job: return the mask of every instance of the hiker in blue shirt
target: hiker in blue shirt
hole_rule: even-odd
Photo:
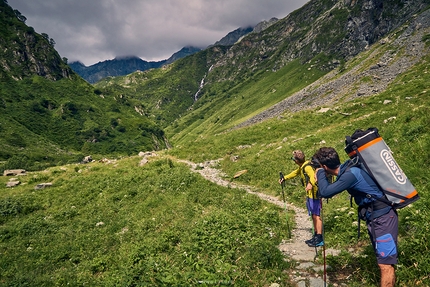
[[[324,147],[319,149],[314,158],[319,161],[321,168],[316,169],[316,177],[319,189],[319,196],[323,198],[330,198],[339,193],[345,190],[353,197],[358,207],[359,218],[366,221],[368,231],[376,256],[378,265],[380,269],[380,286],[391,287],[395,285],[395,272],[394,265],[397,264],[397,253],[398,220],[397,213],[393,208],[383,201],[377,199],[385,196],[368,174],[363,169],[353,166],[349,160],[341,164],[338,154],[334,148],[328,147]],[[330,183],[326,175],[332,175],[336,176],[336,181]]]

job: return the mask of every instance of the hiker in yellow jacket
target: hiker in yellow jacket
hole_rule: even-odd
[[[320,216],[321,212],[321,200],[317,198],[317,194],[318,188],[315,179],[315,172],[314,168],[310,165],[310,161],[305,161],[305,154],[300,150],[295,150],[291,158],[299,167],[279,180],[280,185],[284,180],[288,180],[300,176],[303,184],[305,188],[307,200],[306,199],[306,204],[309,215],[312,216],[312,220],[314,229],[314,235],[311,239],[304,241],[309,247],[323,246],[324,244],[322,233],[322,221]]]

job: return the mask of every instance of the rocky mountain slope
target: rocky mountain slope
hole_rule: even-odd
[[[147,108],[161,120],[163,126],[169,126],[168,132],[178,138],[195,133],[218,133],[247,121],[253,116],[279,103],[280,111],[290,107],[284,103],[291,103],[295,110],[305,107],[311,107],[329,102],[333,98],[325,94],[335,92],[330,90],[330,85],[344,85],[347,80],[351,86],[361,85],[360,92],[354,88],[350,91],[360,95],[372,93],[365,86],[353,81],[362,81],[361,77],[374,74],[382,79],[373,78],[373,85],[383,85],[388,82],[384,75],[378,76],[380,72],[392,79],[393,75],[388,75],[399,68],[392,61],[409,61],[397,59],[394,55],[400,55],[404,48],[397,39],[399,34],[391,34],[397,31],[404,34],[403,38],[407,39],[422,25],[421,35],[427,33],[422,19],[421,13],[429,8],[430,3],[425,0],[411,2],[407,1],[327,1],[313,0],[286,17],[274,22],[263,30],[249,33],[231,47],[214,46],[190,56],[157,73],[142,73],[108,80],[97,85],[101,90],[105,88],[112,92],[118,89],[132,99],[145,102]],[[354,58],[367,51],[376,44],[384,42],[393,47],[383,58],[369,58],[369,62],[361,69],[373,69],[365,74],[356,66],[357,72],[348,70]],[[312,91],[330,79],[316,81],[326,74],[337,81],[320,88],[320,94]],[[425,41],[417,37],[414,41],[421,41],[421,48]],[[179,84],[185,77],[187,85]],[[405,32],[401,27],[410,27]],[[337,78],[343,76],[343,82]],[[291,96],[300,91],[300,95]],[[343,75],[347,71],[349,75]]]
[[[360,97],[370,96],[382,92],[395,80],[396,76],[405,72],[415,64],[420,61],[429,54],[428,34],[430,36],[430,10],[427,10],[422,13],[415,16],[401,27],[396,34],[381,39],[374,47],[363,53],[361,62],[357,63],[354,67],[343,72],[340,70],[334,70],[315,82],[286,99],[278,103],[261,113],[238,125],[237,128],[260,122],[266,119],[278,116],[287,110],[295,112],[305,109],[312,109],[326,105],[330,106],[334,105],[340,101],[350,101]]]
[[[27,76],[37,75],[50,80],[58,80],[70,77],[72,70],[62,60],[54,48],[54,44],[50,39],[35,32],[33,28],[26,25],[23,16],[17,11],[13,11],[4,1],[0,1],[0,73],[6,73],[16,79],[20,80]]]
[[[23,130],[3,136],[8,141],[3,150],[10,150],[3,155],[6,159],[16,152],[13,148],[28,146],[32,133],[69,148],[90,152],[132,152],[150,147],[156,149],[168,146],[164,132],[174,141],[188,140],[206,134],[215,134],[276,115],[287,109],[292,111],[324,105],[333,102],[380,92],[399,73],[404,71],[428,52],[428,0],[386,2],[377,0],[333,1],[312,0],[283,19],[271,21],[261,29],[248,33],[232,46],[213,46],[161,67],[101,81],[94,87],[78,79],[76,75],[60,58],[51,41],[36,33],[21,20],[6,3],[2,1],[1,73],[3,81],[1,105],[7,126],[13,118]],[[139,65],[138,59],[130,58],[135,67]]]
[[[230,46],[236,43],[240,38],[253,31],[253,27],[248,27],[244,28],[239,28],[229,33],[224,37],[220,40],[216,42],[212,45],[210,46],[220,46],[218,45],[226,46]]]
[[[161,65],[161,63],[155,62],[148,62],[141,59],[137,57],[132,56],[128,57],[116,58],[112,60],[103,61],[90,66],[86,66],[80,62],[73,62],[68,65],[85,80],[90,83],[94,83],[105,77],[125,75],[139,70],[146,70],[154,68],[159,68]]]
[[[311,0],[301,8],[275,23],[262,33],[251,33],[240,42],[229,50],[227,55],[216,64],[214,69],[222,69],[221,75],[232,80],[243,70],[256,71],[266,69],[277,71],[294,60],[298,60],[303,64],[314,59],[314,67],[326,71],[330,71],[341,63],[348,60],[357,55],[395,29],[408,22],[415,14],[429,6],[428,1],[382,1],[378,0],[366,1],[357,0],[351,1],[327,1]]]

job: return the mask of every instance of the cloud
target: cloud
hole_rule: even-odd
[[[238,28],[256,24],[264,20],[268,20],[273,17],[282,18],[306,3],[306,0],[120,0],[8,0],[9,5],[18,10],[27,18],[27,25],[31,26],[39,33],[46,33],[57,42],[55,47],[62,57],[66,57],[71,61],[78,60],[88,65],[116,57],[133,55],[149,61],[166,59],[183,47],[190,45],[204,48],[220,39],[230,32]]]

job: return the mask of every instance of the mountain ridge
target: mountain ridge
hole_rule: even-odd
[[[401,2],[381,4],[378,0],[346,2],[313,0],[282,19],[274,21],[264,29],[248,33],[230,46],[213,46],[176,60],[160,69],[141,71],[124,76],[106,78],[93,86],[83,82],[56,54],[55,61],[42,62],[48,66],[58,62],[61,71],[69,69],[69,74],[60,72],[60,80],[52,81],[56,77],[49,75],[43,77],[43,69],[35,70],[30,78],[27,69],[20,74],[21,65],[12,72],[2,69],[1,73],[9,84],[2,86],[2,101],[0,105],[5,115],[9,115],[21,125],[38,136],[55,139],[54,143],[65,149],[71,148],[79,153],[131,153],[141,149],[160,149],[197,138],[206,134],[218,134],[241,125],[276,104],[296,100],[295,107],[320,105],[317,99],[329,93],[329,89],[321,94],[311,93],[311,89],[318,90],[318,80],[336,69],[340,72],[336,77],[341,75],[346,68],[346,63],[358,55],[358,51],[364,52],[397,28],[405,27],[430,6],[428,1],[417,1],[401,7]],[[30,133],[9,133],[5,138],[9,141],[4,146],[3,158],[7,159],[17,152],[19,147],[30,146]],[[10,12],[18,28],[33,34],[32,27],[27,27]],[[294,94],[300,91],[308,91],[297,98]],[[129,60],[139,62],[138,58],[129,56]],[[18,63],[27,63],[21,58],[17,58]],[[5,66],[11,70],[15,66]],[[2,51],[11,51],[7,47]],[[51,44],[49,49],[55,51]]]
[[[170,64],[177,60],[201,51],[203,49],[193,46],[186,46],[174,53],[167,59],[159,61],[146,61],[136,56],[128,56],[116,57],[112,60],[101,61],[93,65],[87,66],[80,62],[76,61],[69,63],[70,67],[83,78],[90,83],[93,84],[107,77],[113,77],[126,75],[136,71],[144,71],[150,69],[162,67],[164,65]],[[260,32],[278,20],[277,18],[273,18],[268,21],[262,21],[254,27],[251,26],[243,28],[239,28],[230,32],[220,40],[209,46],[207,48],[214,46],[231,46],[248,33],[253,32]]]
[[[217,133],[235,126],[294,94],[326,74],[336,69],[344,70],[346,62],[357,56],[398,28],[408,23],[414,16],[429,7],[428,1],[419,1],[406,5],[402,2],[384,3],[376,0],[364,3],[366,1],[321,1],[313,0],[284,18],[277,21],[259,33],[249,33],[233,45],[222,49],[218,46],[211,47],[188,57],[186,62],[181,60],[165,71],[169,78],[159,75],[155,78],[158,84],[154,85],[151,73],[136,74],[103,81],[97,84],[97,88],[120,86],[130,97],[146,102],[149,109],[155,113],[165,125],[170,125],[167,131],[176,139],[192,134],[193,126],[206,126],[205,132]],[[181,89],[180,98],[177,89],[169,89],[172,76],[171,71],[176,69],[176,64],[182,68],[174,73],[192,73],[186,80],[190,83],[188,90]],[[163,101],[158,96],[152,97],[148,90],[154,91],[154,95],[163,95]],[[183,108],[179,109],[175,102],[180,101]],[[196,92],[199,92],[198,101],[194,101]],[[223,110],[222,114],[217,114],[217,110]],[[234,100],[241,96],[242,101]]]
[[[138,71],[143,71],[151,69],[158,68],[171,63],[178,59],[191,55],[201,50],[200,48],[189,46],[187,46],[176,52],[172,56],[167,59],[159,61],[146,61],[136,56],[127,56],[115,57],[114,59],[110,60],[101,61],[95,64],[86,67],[83,63],[76,61],[69,63],[69,65],[74,71],[91,84],[93,84],[102,79],[108,77],[113,77],[125,75]]]

